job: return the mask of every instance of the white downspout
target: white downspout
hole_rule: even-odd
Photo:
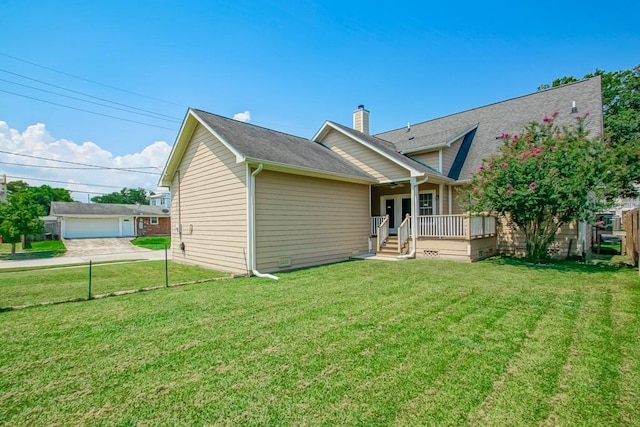
[[[412,251],[408,254],[398,258],[415,258],[417,243],[417,235],[418,223],[417,219],[418,215],[418,193],[418,186],[428,181],[428,176],[418,182],[415,177],[410,177],[411,193],[411,229],[412,247]]]
[[[250,242],[249,249],[249,260],[251,273],[256,276],[262,278],[268,278],[274,280],[279,280],[279,277],[269,274],[261,273],[257,271],[257,259],[256,255],[257,251],[256,239],[255,212],[255,178],[263,169],[263,164],[259,164],[258,168],[254,171],[251,174],[249,182],[249,213],[248,211],[249,219],[249,238]]]

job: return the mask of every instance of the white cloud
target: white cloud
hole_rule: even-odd
[[[233,119],[243,122],[249,122],[251,119],[251,114],[249,110],[248,110],[234,114]]]
[[[66,139],[56,139],[47,130],[45,124],[41,123],[29,126],[23,133],[11,128],[6,122],[0,120],[0,151],[43,158],[47,160],[1,153],[0,174],[5,173],[10,181],[21,179],[34,186],[47,185],[69,189],[74,199],[86,202],[91,196],[118,191],[123,187],[136,188],[141,187],[151,191],[156,191],[160,173],[171,150],[170,145],[163,141],[157,141],[146,147],[140,152],[117,156],[92,142],[76,143]],[[137,170],[146,173],[139,173],[127,171],[102,169],[77,169],[84,166],[56,162],[51,160],[60,160],[114,168],[142,168]],[[20,164],[11,165],[6,163]]]

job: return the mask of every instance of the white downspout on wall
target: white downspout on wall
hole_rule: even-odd
[[[418,190],[418,186],[428,181],[428,176],[418,182],[415,177],[410,177],[411,193],[411,229],[412,247],[412,251],[408,254],[400,258],[414,258],[416,253],[417,242],[418,220],[417,221],[418,213],[418,208],[419,200],[418,196],[419,192]]]
[[[256,228],[255,213],[256,209],[255,202],[255,178],[263,169],[263,164],[259,164],[258,168],[253,171],[249,177],[249,189],[248,224],[249,252],[249,261],[251,274],[261,278],[268,278],[274,280],[279,280],[279,277],[269,274],[261,273],[257,271],[257,256],[256,233]]]

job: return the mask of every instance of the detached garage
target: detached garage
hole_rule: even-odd
[[[129,237],[153,234],[149,233],[151,224],[170,223],[170,214],[168,209],[160,206],[113,204],[90,204],[75,202],[52,202],[50,215],[57,217],[61,237],[69,239],[78,238]],[[166,230],[164,234],[169,234],[171,230]]]

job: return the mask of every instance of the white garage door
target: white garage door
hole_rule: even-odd
[[[64,238],[75,238],[106,237],[120,237],[119,222],[118,218],[94,218],[90,219],[82,218],[67,218],[65,221],[65,233]]]

